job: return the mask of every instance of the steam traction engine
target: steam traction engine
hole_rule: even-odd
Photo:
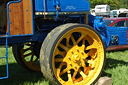
[[[89,15],[90,7],[88,0],[11,0],[7,2],[7,3],[4,9],[7,12],[7,26],[5,22],[5,28],[1,28],[6,30],[6,32],[0,34],[0,45],[6,45],[6,57],[0,57],[0,59],[7,58],[7,77],[1,77],[0,79],[8,78],[8,46],[12,46],[13,53],[15,58],[17,62],[25,68],[29,70],[35,71],[39,71],[41,70],[43,74],[47,79],[56,84],[69,85],[89,85],[95,82],[100,76],[104,66],[105,62],[106,52],[105,50],[109,44],[111,38],[103,21],[103,17],[96,17]],[[5,17],[3,14],[0,18]]]

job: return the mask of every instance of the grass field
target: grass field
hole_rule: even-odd
[[[50,85],[49,81],[46,80],[43,76],[41,72],[30,72],[25,69],[17,64],[14,58],[10,47],[9,49],[9,77],[8,79],[0,80],[0,85]],[[128,73],[128,50],[123,50],[125,51],[121,51],[111,52],[107,53],[107,57],[105,69],[104,70],[102,76],[107,76],[112,78],[113,84],[114,85],[127,85],[128,83],[128,75],[127,77]],[[2,74],[6,74],[5,71],[5,60],[3,59],[1,60],[0,61],[0,76],[5,76]],[[4,56],[4,48],[2,48],[1,50],[0,48],[0,53],[1,53],[0,55]]]

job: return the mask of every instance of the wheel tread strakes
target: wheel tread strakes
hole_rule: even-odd
[[[48,34],[43,43],[41,48],[40,55],[40,60],[41,72],[43,73],[44,77],[51,81],[52,82],[53,82],[53,85],[57,83],[55,82],[54,81],[55,81],[53,77],[53,74],[50,73],[52,73],[50,67],[50,63],[48,63],[49,61],[49,57],[51,56],[47,57],[46,58],[47,52],[46,53],[47,50],[49,41],[52,39],[50,38],[57,37],[56,34],[56,33],[60,33],[60,28],[62,31],[62,28],[64,28],[68,25],[72,26],[71,25],[73,24],[64,24],[66,25],[61,25],[57,27]]]
[[[60,79],[56,77],[59,77],[55,75],[53,71],[56,71],[53,69],[52,62],[52,56],[54,55],[53,52],[55,47],[59,40],[64,34],[73,29],[79,27],[87,28],[94,32],[100,39],[102,43],[103,47],[104,48],[105,48],[100,36],[99,35],[97,31],[96,31],[92,28],[86,25],[74,24],[71,23],[63,25],[57,27],[51,31],[45,39],[42,45],[40,55],[40,60],[41,70],[43,74],[46,78],[52,82],[54,82],[51,84],[60,84]],[[74,56],[76,57],[73,57],[71,63],[76,64],[73,62],[78,62],[75,60],[80,60],[79,58],[77,59],[77,55],[75,54]],[[84,78],[85,78],[84,73],[83,75],[83,71],[82,73],[80,69],[79,71],[80,73],[83,77]],[[105,49],[104,50],[104,59],[103,63],[104,61],[105,63]],[[98,73],[99,76],[98,75],[97,80],[98,78],[99,77],[101,73],[102,72]],[[78,82],[82,79],[80,78],[75,81],[79,81]],[[61,81],[61,84],[66,84],[65,82],[63,83]],[[103,66],[100,68],[103,68],[104,67],[104,62],[103,64]],[[90,61],[88,60],[85,61],[91,62],[91,59]],[[69,78],[72,75],[68,75]],[[80,85],[76,83],[74,83],[77,85]],[[76,70],[78,70],[77,68],[79,67],[77,67]],[[67,72],[70,73],[70,71]],[[91,82],[92,83],[95,81]],[[90,41],[89,43],[91,43]],[[102,49],[101,47],[100,49]],[[90,53],[92,53],[91,51]],[[73,68],[75,68],[74,66]]]

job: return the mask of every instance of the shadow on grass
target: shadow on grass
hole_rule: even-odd
[[[118,60],[110,58],[107,58],[106,60],[106,64],[104,70],[108,69],[112,69],[115,68],[120,65],[120,66],[124,65],[128,65],[128,62],[126,62],[122,60]],[[111,77],[112,75],[113,74],[107,73],[104,71],[103,70],[102,76],[106,76]]]
[[[17,63],[12,63],[14,64],[9,64],[9,78],[7,79],[0,80],[0,85],[23,85],[25,82],[25,85],[26,85],[27,82],[27,85],[34,85],[34,83],[42,82],[42,81],[46,82],[44,81],[48,82],[43,76],[41,72],[31,72],[18,65]],[[128,65],[128,62],[122,61],[123,60],[118,60],[110,58],[107,58],[106,61],[105,70],[108,69],[116,68],[117,66],[122,65]],[[1,75],[1,74],[5,74],[5,65],[1,65],[3,66],[0,66],[0,77]],[[113,74],[107,73],[104,71],[103,70],[102,76],[106,76],[111,77],[112,75]]]
[[[26,84],[27,82],[27,85],[34,85],[34,83],[39,83],[37,82],[45,81],[47,82],[47,80],[45,80],[45,79],[42,74],[41,72],[31,72],[18,65],[17,63],[12,63],[14,64],[9,64],[9,78],[0,80],[0,85],[23,85],[25,83]],[[6,73],[6,70],[4,69],[3,70],[1,69],[6,67],[5,65],[1,66],[0,67],[0,75],[4,76],[2,75],[3,71],[5,76]]]
[[[119,65],[128,65],[128,62],[126,62],[122,60],[118,60],[110,58],[107,58],[106,62],[106,66],[105,69],[109,69],[117,67]]]

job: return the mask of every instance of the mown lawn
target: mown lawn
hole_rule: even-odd
[[[106,65],[103,73],[102,76],[107,76],[111,77],[113,81],[113,85],[128,85],[128,50],[123,50],[125,51],[121,51],[111,52],[107,53],[107,56]]]
[[[49,81],[46,80],[43,76],[41,72],[30,72],[25,69],[17,64],[14,58],[10,47],[9,49],[9,77],[8,79],[0,80],[0,85],[50,85]],[[108,52],[107,51],[107,56],[106,65],[104,70],[102,76],[106,76],[111,77],[113,81],[113,85],[127,85],[128,83],[128,75],[127,77],[128,73],[128,50],[123,50],[125,51]],[[5,72],[5,61],[6,60],[2,59],[0,61],[0,76],[2,75],[3,77],[6,73]],[[0,55],[4,56],[5,50],[4,52],[4,48],[1,48],[0,51]]]
[[[41,72],[31,72],[25,69],[18,64],[15,60],[12,53],[12,49],[10,47],[9,50],[9,60],[8,58],[9,62],[9,77],[8,79],[0,80],[0,85],[51,85],[48,83],[50,82],[46,80],[43,76]],[[6,74],[5,70],[6,72],[5,67],[6,67],[5,64],[5,59],[1,59],[0,62],[0,76],[4,76]],[[0,56],[4,56],[5,54],[5,48],[1,48],[0,51]]]

